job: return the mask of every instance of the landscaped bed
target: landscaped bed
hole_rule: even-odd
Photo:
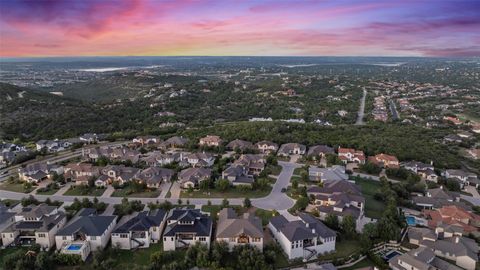
[[[159,196],[160,195],[160,191],[158,190],[152,190],[148,189],[143,191],[144,192],[134,192],[130,193],[131,191],[130,189],[126,188],[122,189],[117,189],[113,192],[111,196],[114,197],[128,197],[147,198],[154,198]]]

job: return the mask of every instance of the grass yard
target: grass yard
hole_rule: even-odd
[[[89,188],[80,186],[72,186],[62,195],[69,196],[90,196],[99,197],[104,193],[106,189],[93,188]]]
[[[37,190],[36,193],[36,194],[41,195],[52,195],[56,193],[59,189],[60,188],[49,188],[49,189],[45,191],[41,191]]]
[[[368,217],[377,219],[381,217],[385,209],[385,205],[382,201],[375,200],[374,195],[379,188],[380,187],[380,183],[376,181],[370,180],[361,179],[355,180],[356,184],[360,185],[364,196],[366,200],[365,211],[365,215]]]
[[[335,252],[330,254],[319,256],[320,261],[321,260],[333,260],[339,258],[344,258],[349,256],[361,250],[361,246],[358,240],[344,240],[342,241],[337,241],[335,247]]]
[[[306,172],[309,173],[302,167],[298,167],[300,168],[295,168],[293,172],[293,175],[300,176],[302,172]]]
[[[269,223],[270,219],[275,215],[275,212],[273,211],[266,210],[257,208],[255,211],[255,215],[262,219],[262,225],[265,226]]]
[[[143,267],[144,266],[148,266],[150,263],[150,256],[156,252],[163,252],[163,246],[160,242],[156,244],[151,244],[149,248],[135,250],[133,253],[131,250],[117,250],[112,252],[111,258],[116,261],[117,265],[116,269],[138,269],[139,266]],[[183,260],[185,255],[185,250],[175,251],[176,256],[176,260]]]
[[[207,191],[199,190],[195,190],[189,193],[188,191],[182,191],[180,195],[181,198],[241,198],[245,197],[254,198],[264,197],[268,195],[272,188],[271,186],[264,190],[243,190],[237,189],[233,187],[228,190],[224,192],[219,192],[221,191],[211,189]]]
[[[268,165],[267,168],[271,172],[270,174],[278,176],[280,173],[282,169],[283,168],[279,165]]]
[[[217,219],[218,215],[218,211],[219,212],[222,210],[222,206],[220,205],[203,205],[201,209],[202,212],[208,212],[212,218]],[[245,213],[245,209],[241,206],[239,205],[230,205],[227,207],[232,208],[236,211],[238,215],[243,214],[244,211]]]
[[[8,183],[7,181],[0,185],[0,189],[3,190],[21,193],[28,193],[32,192],[35,188],[36,187],[31,187],[27,189],[24,188],[24,184],[19,182],[12,183]]]
[[[148,189],[142,192],[138,192],[130,193],[130,189],[127,187],[128,188],[121,189],[117,189],[112,193],[111,197],[126,197],[133,198],[131,197],[144,198],[155,198],[159,196],[160,195],[160,191],[158,190],[148,190]]]
[[[4,258],[8,255],[12,254],[20,250],[22,250],[26,252],[28,249],[29,248],[21,247],[9,247],[11,248],[1,249],[0,250],[0,269],[5,269],[3,268],[4,262]],[[5,270],[7,270],[6,268]]]

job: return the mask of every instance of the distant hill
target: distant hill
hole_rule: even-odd
[[[0,82],[0,137],[12,137],[21,134],[26,137],[35,137],[45,135],[49,135],[58,136],[63,134],[51,134],[56,129],[52,127],[64,126],[67,127],[74,123],[78,126],[82,126],[82,124],[78,123],[78,119],[88,116],[95,117],[95,113],[92,110],[91,106],[75,100],[12,85]],[[74,129],[64,129],[65,134],[75,134]]]
[[[126,99],[142,97],[147,94],[151,88],[168,82],[179,86],[193,83],[204,78],[192,76],[186,76],[170,75],[166,76],[152,75],[136,76],[135,73],[120,73],[102,77],[86,82],[69,84],[65,85],[60,85],[52,88],[38,89],[42,91],[55,92],[62,92],[63,96],[90,102],[109,102],[120,99]]]

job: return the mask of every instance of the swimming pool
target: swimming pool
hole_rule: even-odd
[[[82,245],[80,244],[72,244],[68,246],[67,249],[67,250],[72,251],[77,251],[81,249]]]
[[[401,255],[401,253],[397,251],[391,251],[391,252],[385,255],[384,258],[384,259],[388,261],[389,260],[393,258],[393,257],[397,255]]]
[[[416,219],[414,216],[406,216],[406,221],[409,226],[415,226],[417,224]]]

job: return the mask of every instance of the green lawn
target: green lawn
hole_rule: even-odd
[[[344,258],[349,256],[361,250],[361,248],[360,244],[358,240],[344,240],[342,241],[337,241],[335,247],[335,252],[327,255],[319,256],[319,260],[333,260],[337,258]]]
[[[304,173],[305,169],[302,167],[298,167],[300,168],[295,168],[293,172],[294,175],[300,176],[303,171]]]
[[[52,195],[56,193],[59,189],[58,188],[54,188],[52,189],[48,189],[48,190],[43,192],[37,191],[36,190],[36,194],[43,195]]]
[[[160,191],[158,190],[152,190],[154,191],[148,190],[148,189],[142,192],[138,192],[130,193],[130,189],[127,187],[128,188],[121,189],[117,189],[113,192],[111,196],[114,197],[129,197],[148,198],[154,198],[159,196],[160,195]]]
[[[21,247],[11,247],[4,249],[0,249],[0,269],[5,269],[3,268],[4,262],[5,261],[3,261],[6,255],[12,254],[18,251],[18,250],[22,250],[26,252],[28,249],[29,248]],[[7,270],[6,268],[5,270]]]
[[[241,198],[245,197],[254,198],[264,197],[268,195],[272,189],[271,185],[268,189],[262,190],[242,190],[232,187],[228,190],[224,192],[217,191],[212,189],[207,191],[199,190],[195,190],[190,193],[187,191],[182,191],[180,195],[181,198]]]
[[[150,258],[152,254],[156,252],[163,251],[163,246],[160,242],[156,244],[151,244],[149,248],[134,250],[136,251],[126,250],[117,250],[113,251],[111,257],[117,264],[115,269],[138,269],[139,266],[148,266],[150,263]],[[176,256],[176,260],[183,260],[185,255],[185,250],[175,251]]]
[[[210,213],[210,216],[215,219],[218,217],[218,212],[222,210],[223,209],[221,205],[203,205],[201,209],[202,212],[206,212]],[[238,213],[236,214],[242,214],[244,211],[243,207],[239,205],[230,205],[227,207],[232,208]]]
[[[24,193],[28,193],[32,192],[35,188],[36,187],[32,187],[28,189],[26,189],[24,188],[24,184],[19,182],[11,183],[6,182],[2,184],[1,183],[0,188],[1,190],[5,190],[15,192]]]
[[[272,211],[261,209],[256,209],[255,211],[255,215],[262,219],[262,225],[265,226],[269,223],[270,219],[274,216],[274,211]]]
[[[271,173],[269,174],[275,175],[279,175],[282,169],[283,168],[279,165],[268,165],[267,168]]]
[[[377,219],[381,217],[385,209],[385,204],[382,202],[374,199],[374,195],[380,187],[380,182],[375,181],[371,180],[359,179],[360,180],[355,180],[356,184],[360,185],[364,196],[366,200],[365,211],[365,215],[368,217]]]
[[[100,197],[105,191],[105,189],[97,188],[92,188],[80,187],[72,186],[62,195],[69,196],[91,196]]]

